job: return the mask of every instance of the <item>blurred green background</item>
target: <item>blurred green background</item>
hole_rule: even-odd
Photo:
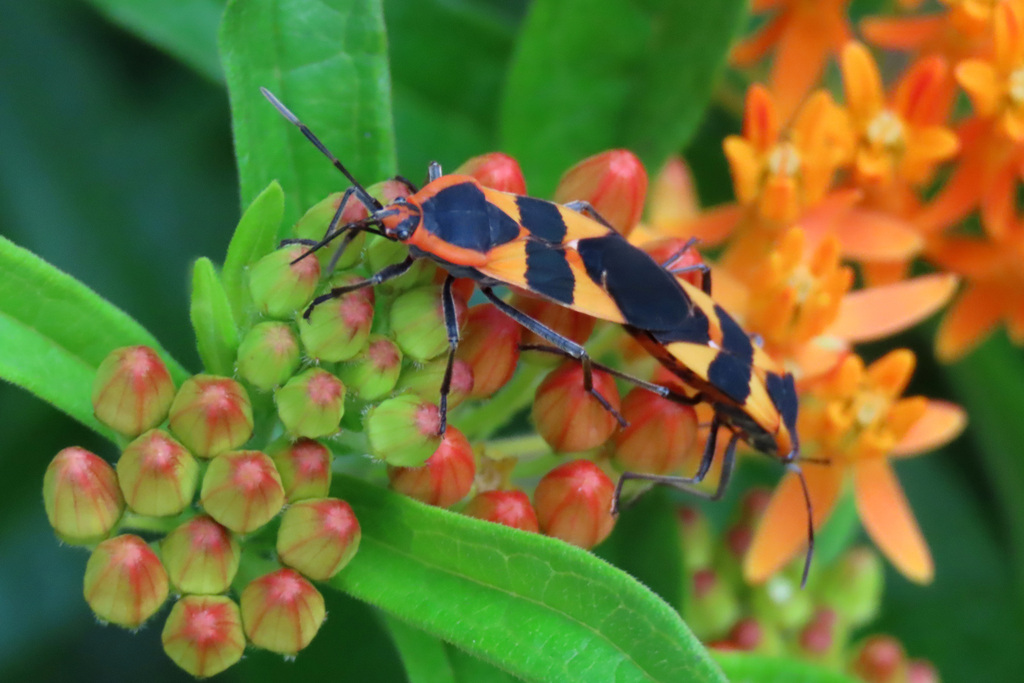
[[[194,370],[199,367],[188,317],[188,276],[191,260],[200,255],[221,258],[239,213],[226,93],[209,64],[216,25],[191,61],[206,68],[194,69],[107,20],[92,4],[67,0],[39,0],[31,3],[6,3],[0,23],[0,233],[78,278],[128,312],[161,339],[168,351]],[[919,369],[911,391],[960,402],[972,420],[967,434],[942,452],[898,464],[899,474],[936,558],[937,580],[931,587],[916,587],[889,570],[884,615],[870,630],[891,632],[903,640],[911,654],[935,661],[946,680],[1017,680],[1024,625],[1024,359],[1000,334],[955,368],[941,368],[931,360],[928,326],[884,345],[911,344],[919,354]],[[75,443],[112,458],[111,449],[99,438],[20,389],[2,383],[0,393],[0,681],[189,680],[162,653],[157,625],[133,633],[97,624],[80,595],[85,552],[59,546],[46,522],[40,494],[43,470],[58,449]],[[393,63],[393,79],[400,171],[416,180],[430,158],[451,166],[496,146],[502,72],[526,9],[526,2],[418,2],[385,1]],[[251,654],[221,679],[280,680],[289,675],[315,680],[391,681],[404,679],[397,657],[374,611],[331,591],[327,626],[294,664],[267,654]],[[712,107],[688,153],[706,200],[721,201],[728,182],[719,146],[722,135],[740,127],[734,116]],[[459,40],[437,49],[437,29],[459,30]],[[457,49],[480,57],[460,64]],[[201,4],[215,21],[217,2]]]

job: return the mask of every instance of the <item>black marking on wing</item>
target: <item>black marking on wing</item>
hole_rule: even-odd
[[[564,251],[534,240],[528,240],[526,244],[526,284],[531,291],[570,306],[574,299],[575,278],[565,256]]]
[[[491,231],[488,227],[491,221],[490,206],[480,188],[469,182],[463,182],[443,189],[422,203],[423,228],[451,245],[486,253],[491,247]]]
[[[554,203],[526,196],[517,196],[516,201],[520,214],[520,222],[535,237],[553,244],[561,244],[566,236],[567,228],[558,206]]]
[[[730,315],[720,306],[715,304],[714,308],[722,333],[722,350],[730,354],[749,365],[753,363],[754,348],[748,335]]]
[[[744,363],[728,353],[719,352],[708,368],[708,381],[724,394],[742,406],[750,394],[751,367],[749,363]]]
[[[779,413],[790,434],[796,448],[797,431],[796,426],[798,407],[798,400],[793,376],[790,372],[783,375],[769,372],[766,377],[766,387],[768,394]]]
[[[519,237],[519,224],[507,214],[495,205],[487,201],[487,210],[490,238],[490,248],[513,241]]]
[[[708,327],[706,316],[695,308],[674,277],[662,268],[646,253],[630,244],[618,233],[611,232],[604,236],[577,240],[577,248],[589,277],[599,286],[604,287],[614,301],[629,325],[650,332],[664,343],[663,335],[671,331],[679,330],[679,336],[670,340],[706,342]]]

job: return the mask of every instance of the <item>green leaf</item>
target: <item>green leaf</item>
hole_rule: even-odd
[[[396,136],[399,142],[399,169],[412,180],[422,177],[430,161],[439,161],[448,173],[469,157],[497,150],[497,118],[505,72],[514,47],[515,20],[497,7],[476,2],[441,0],[401,0],[386,3],[385,10],[393,86]],[[459,36],[458,40],[438,40],[438,36]]]
[[[614,147],[626,147],[637,153],[651,171],[660,167],[669,154],[682,150],[697,127],[730,44],[745,16],[745,0],[725,0],[713,3],[670,0],[610,0],[602,3],[598,12],[589,0],[536,0],[531,7],[505,89],[501,130],[505,149],[519,160],[535,194],[550,195],[561,172],[587,156]]]
[[[504,670],[529,681],[592,681],[596,674],[619,681],[719,681],[723,678],[705,651],[674,610],[632,578],[586,552],[551,538],[525,533],[429,507],[350,477],[336,477],[334,492],[352,505],[362,525],[362,541],[356,559],[330,583]]]
[[[113,432],[98,422],[92,414],[91,393],[95,372],[108,353],[116,348],[131,345],[146,345],[155,349],[162,357],[176,383],[183,382],[189,373],[163,350],[155,338],[130,317],[81,283],[0,236],[0,377],[24,388],[100,434],[114,439]]]
[[[214,375],[231,376],[234,371],[234,364],[239,343],[238,330],[235,324],[228,297],[212,262],[207,257],[201,257],[195,262],[193,270],[190,317],[196,336],[198,352],[206,370]]]
[[[373,183],[395,174],[394,143],[386,43],[380,0],[230,0],[218,38],[229,92],[242,202],[247,206],[275,177],[285,189],[285,221],[290,226],[308,207],[349,183],[260,93],[259,87],[266,87],[301,118],[364,185]]]
[[[216,51],[216,33],[224,8],[224,0],[87,0],[111,20],[182,61],[209,79],[217,82],[224,81]]]
[[[823,528],[816,532],[815,539],[815,550],[812,566],[825,567],[833,562],[857,540],[861,527],[855,501],[852,490],[847,489],[840,497],[834,510]]]
[[[230,303],[236,324],[241,327],[248,321],[246,313],[251,306],[251,299],[244,275],[247,268],[274,249],[277,233],[280,226],[284,207],[284,193],[278,181],[272,181],[251,203],[241,218],[229,244],[221,275],[224,290]]]
[[[448,658],[447,648],[442,641],[391,616],[385,616],[385,622],[401,657],[409,683],[456,683],[456,679]]]
[[[855,683],[858,679],[805,662],[797,660],[744,653],[722,652],[715,652],[714,657],[732,683]]]

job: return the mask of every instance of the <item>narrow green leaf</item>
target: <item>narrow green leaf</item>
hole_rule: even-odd
[[[114,349],[122,346],[145,344],[159,352],[176,383],[182,382],[189,373],[164,351],[155,338],[129,316],[73,278],[0,236],[0,377],[24,388],[100,434],[112,439],[114,434],[93,417],[90,397],[94,375],[105,356]]]
[[[285,189],[285,222],[290,226],[308,207],[349,183],[260,93],[260,86],[268,88],[301,118],[365,185],[395,174],[394,140],[386,41],[380,0],[230,0],[218,39],[229,91],[242,203],[247,206],[275,177]]]
[[[385,615],[385,621],[391,636],[400,654],[409,683],[458,683],[448,659],[447,649],[444,642],[423,631],[413,627],[392,616]]]
[[[598,12],[588,0],[534,0],[525,24],[505,89],[501,129],[504,148],[519,160],[535,194],[549,195],[562,171],[583,158],[613,146],[633,149],[651,170],[657,169],[670,153],[681,150],[695,131],[729,47],[745,16],[745,0],[724,0],[713,3],[670,0],[610,0],[602,3]]]
[[[224,81],[216,51],[216,33],[224,7],[224,0],[87,0],[111,20],[182,61],[209,79],[217,82]]]
[[[714,652],[714,658],[722,668],[732,683],[855,683],[858,679],[799,660],[742,653],[722,652]]]
[[[674,610],[632,578],[590,554],[556,540],[517,531],[432,508],[350,477],[335,477],[335,493],[349,502],[360,519],[363,534],[359,554],[332,584],[481,659],[528,681],[591,681],[597,676],[618,681],[722,681],[722,676],[705,651]]]
[[[250,296],[245,280],[244,274],[247,268],[268,253],[274,248],[284,209],[284,193],[278,181],[272,181],[247,208],[241,218],[229,244],[221,275],[223,286],[229,300],[236,324],[241,328],[247,321],[246,311],[250,308]]]
[[[861,527],[858,513],[852,490],[846,490],[840,498],[834,510],[823,528],[815,534],[815,552],[812,566],[825,567],[833,562],[857,540]]]
[[[201,257],[194,263],[193,272],[190,317],[196,336],[198,352],[206,370],[215,375],[231,376],[234,371],[234,363],[239,343],[238,330],[235,324],[228,297],[212,263],[207,257]]]

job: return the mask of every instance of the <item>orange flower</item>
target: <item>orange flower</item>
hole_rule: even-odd
[[[868,17],[861,22],[860,29],[866,40],[875,46],[891,50],[914,52],[923,55],[935,54],[943,56],[951,62],[985,53],[990,42],[990,29],[994,9],[1001,0],[944,0],[949,9],[942,13],[901,17]]]
[[[835,171],[846,156],[848,150],[841,111],[826,91],[817,91],[808,100],[797,115],[791,128],[785,133],[780,130],[780,118],[771,95],[763,86],[756,84],[747,92],[743,136],[728,136],[724,142],[724,150],[730,165],[737,199],[740,204],[754,208],[757,217],[772,226],[784,225],[793,221],[808,207],[818,202],[829,188]]]
[[[828,377],[807,392],[801,404],[800,431],[808,461],[803,466],[812,503],[814,527],[820,528],[832,513],[847,481],[852,485],[858,512],[869,536],[896,567],[910,579],[923,583],[931,582],[934,572],[931,555],[887,457],[911,455],[936,447],[954,438],[965,426],[965,413],[958,407],[920,397],[900,398],[915,364],[913,353],[903,349],[888,353],[866,369],[858,356],[852,354]],[[744,573],[749,582],[760,583],[791,560],[805,544],[804,501],[796,474],[788,473],[776,491],[758,527],[744,563]]]
[[[987,241],[974,238],[948,237],[935,242],[929,252],[930,259],[949,269],[963,274],[968,282],[963,292],[950,309],[941,324],[936,341],[936,352],[939,358],[948,362],[960,358],[989,335],[1001,321],[1005,324],[1009,335],[1015,344],[1024,344],[1024,225],[1020,225],[1011,233],[999,241]]]
[[[797,110],[804,98],[819,79],[830,55],[838,51],[851,36],[846,9],[849,0],[754,0],[752,10],[756,12],[777,11],[756,33],[737,45],[732,54],[732,62],[741,66],[748,66],[759,60],[774,46],[776,50],[768,80],[771,91],[778,97],[780,118],[785,121]]]
[[[887,103],[878,69],[869,51],[861,43],[851,42],[844,47],[841,57],[841,67],[847,106],[857,139],[855,163],[858,181],[866,185],[886,185],[896,180],[916,185],[928,180],[937,164],[952,157],[958,150],[957,136],[946,127],[936,124],[945,119],[946,113],[942,97],[947,70],[945,61],[938,57],[929,57],[915,63],[900,80]]]
[[[958,64],[955,71],[956,79],[967,92],[978,115],[985,118],[996,118],[1006,135],[1016,143],[1024,142],[1024,5],[1015,3],[1003,3],[996,8],[994,22],[994,53],[990,59],[977,58],[964,60]]]

